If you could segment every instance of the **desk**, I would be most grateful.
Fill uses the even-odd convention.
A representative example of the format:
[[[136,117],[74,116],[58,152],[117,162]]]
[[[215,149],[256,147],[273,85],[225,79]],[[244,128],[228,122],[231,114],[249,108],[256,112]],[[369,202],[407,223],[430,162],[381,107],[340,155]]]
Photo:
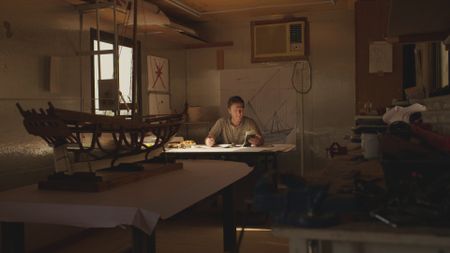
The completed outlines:
[[[2,222],[2,252],[24,252],[23,229],[23,222],[68,225],[77,227],[108,228],[124,225],[133,226],[133,252],[154,252],[154,230],[159,219],[166,219],[202,200],[221,191],[224,197],[224,251],[235,252],[236,237],[232,196],[232,184],[251,172],[252,168],[242,163],[226,161],[191,160],[183,162],[183,169],[174,171],[102,192],[89,193],[79,192],[45,191],[37,189],[37,185],[32,185],[11,190],[0,193],[0,222]]]
[[[197,145],[193,147],[184,149],[180,148],[169,148],[164,151],[166,155],[184,159],[191,159],[202,158],[226,160],[236,156],[241,157],[241,156],[248,157],[246,156],[257,157],[264,157],[266,169],[268,169],[268,159],[270,156],[273,160],[272,169],[277,172],[278,171],[277,156],[278,154],[287,152],[291,151],[295,149],[295,145],[291,144],[270,144],[257,147],[230,147],[226,148],[218,146],[210,147],[203,145]],[[247,162],[248,160],[244,159],[238,160]]]
[[[413,253],[424,252],[450,252],[450,229],[444,229],[420,227],[400,228],[395,229],[381,223],[372,222],[374,223],[352,223],[339,225],[334,227],[318,229],[314,229],[291,227],[278,227],[273,229],[273,234],[280,237],[284,237],[289,239],[289,243],[290,253],[299,253],[308,252],[308,241],[314,240],[319,242],[318,246],[319,250],[314,252],[330,252],[337,253],[344,252],[348,253],[371,252],[394,252],[398,253],[405,252]],[[325,246],[326,242],[329,245]]]
[[[255,147],[226,147],[228,148],[217,146],[209,147],[205,145],[196,145],[190,148],[174,148],[166,149],[164,153],[171,154],[200,154],[204,153],[211,154],[240,154],[263,153],[272,153],[289,152],[295,148],[295,144],[271,144]]]

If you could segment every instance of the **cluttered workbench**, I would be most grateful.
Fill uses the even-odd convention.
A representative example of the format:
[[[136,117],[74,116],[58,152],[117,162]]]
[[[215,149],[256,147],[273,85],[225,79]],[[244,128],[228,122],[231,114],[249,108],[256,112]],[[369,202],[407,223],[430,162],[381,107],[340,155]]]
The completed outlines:
[[[440,172],[440,178],[447,178],[445,170],[449,166],[448,158],[443,160],[437,155],[414,143],[407,142],[394,136],[385,135],[380,137],[382,158],[369,160],[362,158],[360,149],[349,150],[348,154],[333,157],[321,171],[312,171],[305,175],[305,180],[312,185],[328,185],[327,197],[329,204],[324,201],[320,208],[309,209],[308,214],[313,213],[333,212],[336,217],[336,222],[327,224],[299,222],[299,216],[292,223],[292,219],[282,224],[274,225],[273,232],[274,236],[289,238],[290,253],[314,252],[450,252],[450,232],[445,204],[446,188],[441,187],[439,177],[432,177],[433,173]],[[312,203],[319,198],[315,195],[313,201],[307,202]],[[440,200],[435,198],[440,193]],[[327,217],[318,215],[318,218]]]
[[[333,194],[346,194],[351,193],[354,185],[354,180],[355,178],[368,181],[374,181],[383,188],[383,170],[381,165],[378,160],[375,159],[367,160],[362,157],[360,148],[350,150],[346,155],[335,156],[327,161],[327,162],[323,169],[312,171],[305,171],[305,177],[309,181],[322,184],[327,183],[330,185],[329,192]]]

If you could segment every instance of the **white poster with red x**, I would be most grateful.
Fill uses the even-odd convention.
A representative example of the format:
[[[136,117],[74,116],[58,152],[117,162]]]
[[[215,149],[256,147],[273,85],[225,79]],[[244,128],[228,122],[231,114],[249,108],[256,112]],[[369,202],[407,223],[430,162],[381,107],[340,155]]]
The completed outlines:
[[[168,59],[154,56],[147,56],[148,79],[148,91],[153,92],[169,92],[169,64]]]

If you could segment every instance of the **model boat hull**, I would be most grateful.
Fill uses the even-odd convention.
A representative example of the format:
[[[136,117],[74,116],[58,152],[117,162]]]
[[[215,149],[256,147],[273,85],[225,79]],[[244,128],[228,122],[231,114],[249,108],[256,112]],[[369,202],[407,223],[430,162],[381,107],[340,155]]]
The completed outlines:
[[[165,145],[175,134],[184,120],[184,115],[180,114],[127,118],[120,116],[109,116],[97,115],[81,112],[59,109],[50,104],[48,110],[38,109],[24,110],[18,103],[17,106],[23,117],[23,123],[28,133],[43,138],[55,151],[55,165],[59,161],[66,159],[71,155],[74,170],[86,166],[91,170],[114,166],[122,162],[130,162],[147,160],[161,152]],[[151,141],[147,142],[150,136]]]

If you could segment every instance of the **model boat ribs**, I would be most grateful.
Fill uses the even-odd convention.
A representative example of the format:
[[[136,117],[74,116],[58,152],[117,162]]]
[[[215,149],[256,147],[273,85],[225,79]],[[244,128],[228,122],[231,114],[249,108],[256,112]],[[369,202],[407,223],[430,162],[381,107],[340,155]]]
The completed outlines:
[[[184,114],[179,114],[163,115],[132,118],[126,118],[122,116],[113,116],[95,115],[87,113],[55,108],[50,102],[47,110],[40,109],[37,112],[35,109],[25,110],[17,102],[17,106],[23,118],[23,123],[28,133],[43,138],[51,147],[58,147],[66,144],[67,150],[75,153],[75,159],[79,159],[81,154],[86,154],[93,160],[108,158],[113,158],[112,163],[120,157],[146,152],[146,159],[150,152],[156,149],[163,147],[178,130],[184,119]],[[144,143],[144,139],[149,136],[153,136],[154,142],[150,143]]]

